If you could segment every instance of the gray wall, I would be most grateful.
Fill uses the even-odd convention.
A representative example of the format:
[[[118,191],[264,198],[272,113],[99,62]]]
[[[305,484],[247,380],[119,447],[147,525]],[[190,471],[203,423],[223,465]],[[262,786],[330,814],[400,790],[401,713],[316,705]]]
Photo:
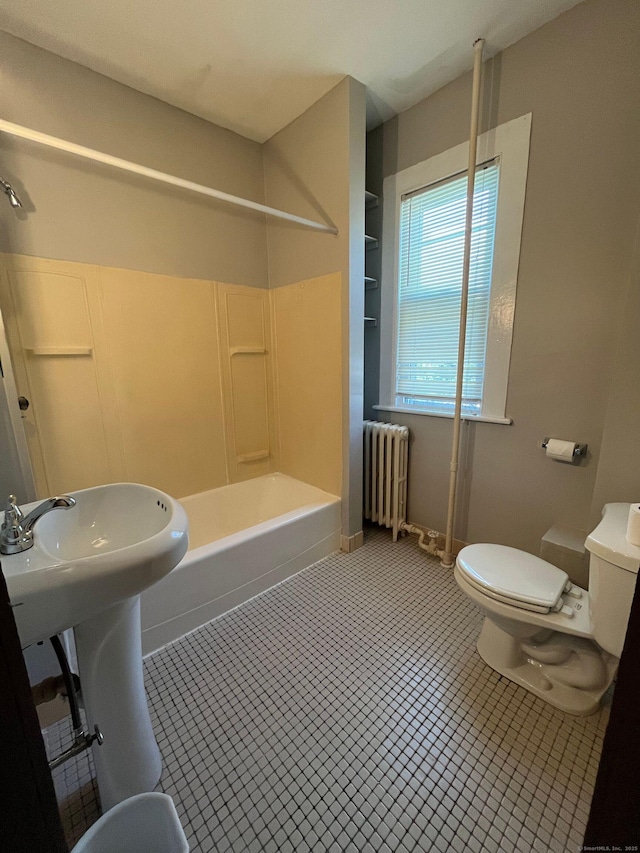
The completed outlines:
[[[352,78],[346,78],[287,126],[264,143],[265,198],[267,204],[336,227],[338,236],[318,232],[271,218],[267,223],[269,286],[274,288],[338,271],[348,272],[350,225],[350,160],[349,155],[350,129],[350,115],[356,96],[364,103],[364,88]],[[361,124],[361,170],[360,183],[364,182],[364,153],[365,137]]]
[[[627,294],[618,341],[617,353],[612,376],[599,463],[592,504],[592,517],[597,519],[605,502],[620,501],[638,502],[640,498],[640,453],[638,449],[640,433],[640,223],[639,218],[633,263],[629,277]]]
[[[26,205],[27,215],[14,214],[4,202],[0,207],[0,250],[38,256],[257,286],[267,286],[266,231],[263,216],[89,162],[0,134],[1,175],[10,180]],[[4,119],[76,143],[259,202],[264,201],[262,146],[0,31],[0,113]]]
[[[626,464],[635,451],[630,439],[637,434],[640,386],[629,360],[637,362],[640,313],[637,276],[628,300],[635,229],[640,208],[640,173],[635,164],[640,145],[640,5],[636,0],[587,0],[485,63],[481,132],[531,111],[532,135],[507,407],[513,426],[473,423],[464,428],[461,482],[455,533],[466,541],[497,541],[538,552],[540,535],[554,522],[587,528],[599,512],[591,501],[640,498],[639,463]],[[382,127],[382,176],[390,175],[468,139],[471,79],[465,75]],[[408,424],[412,431],[409,512],[411,520],[444,530],[451,431],[451,420],[385,413],[382,418]],[[544,435],[589,442],[590,457],[578,468],[548,461],[539,446]],[[597,473],[601,451],[610,476]],[[623,345],[615,352],[622,329]],[[601,487],[594,496],[596,476]]]
[[[343,355],[343,496],[349,496],[342,504],[343,534],[353,537],[362,530],[362,431],[364,352],[363,333],[364,299],[364,211],[366,122],[365,109],[365,89],[357,80],[347,77],[293,122],[264,144],[266,202],[271,205],[338,227],[338,236],[322,234],[272,220],[267,224],[269,287],[274,288],[338,271],[342,277]],[[323,354],[318,352],[317,370],[323,370]]]

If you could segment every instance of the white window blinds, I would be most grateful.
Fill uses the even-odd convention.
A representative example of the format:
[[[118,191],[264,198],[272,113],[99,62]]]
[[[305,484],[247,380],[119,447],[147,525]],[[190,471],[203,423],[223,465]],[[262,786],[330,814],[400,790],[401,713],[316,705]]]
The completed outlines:
[[[398,314],[396,369],[396,405],[446,413],[454,410],[461,294],[467,178],[466,172],[403,196],[401,201],[400,224]],[[471,247],[471,258],[462,411],[471,414],[481,413],[498,192],[499,162],[495,160],[478,167],[475,184]]]

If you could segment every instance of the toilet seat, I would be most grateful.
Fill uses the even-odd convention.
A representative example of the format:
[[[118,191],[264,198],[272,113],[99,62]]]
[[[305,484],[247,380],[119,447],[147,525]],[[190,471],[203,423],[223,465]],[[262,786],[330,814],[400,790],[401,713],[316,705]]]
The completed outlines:
[[[572,587],[567,574],[556,567],[535,556],[511,547],[492,544],[478,544],[464,547],[458,555],[457,564],[466,581],[479,592],[488,597],[514,607],[543,614],[562,610],[564,606],[563,593],[570,591]]]

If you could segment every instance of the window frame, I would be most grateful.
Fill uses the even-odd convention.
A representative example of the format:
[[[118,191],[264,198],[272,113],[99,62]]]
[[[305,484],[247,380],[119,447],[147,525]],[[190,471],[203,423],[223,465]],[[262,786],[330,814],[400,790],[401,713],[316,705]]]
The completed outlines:
[[[481,414],[463,414],[464,419],[502,423],[512,423],[506,416],[508,381],[529,154],[531,114],[527,114],[497,127],[478,137],[478,164],[499,158],[500,170],[496,219],[496,228]],[[398,411],[434,417],[454,417],[450,413],[430,411],[419,407],[403,408],[396,405],[396,369],[398,325],[399,245],[400,211],[402,198],[408,194],[466,171],[468,164],[468,141],[386,178],[383,187],[383,236],[382,281],[387,284],[381,291],[380,336],[380,404],[374,408],[386,411]]]

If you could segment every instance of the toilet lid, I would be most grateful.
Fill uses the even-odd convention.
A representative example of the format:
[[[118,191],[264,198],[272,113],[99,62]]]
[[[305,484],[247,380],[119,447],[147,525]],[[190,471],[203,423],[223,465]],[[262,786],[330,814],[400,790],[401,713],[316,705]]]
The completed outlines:
[[[566,573],[545,561],[526,552],[506,546],[491,544],[477,544],[464,547],[458,555],[457,562],[458,567],[471,583],[482,591],[512,600],[514,604],[521,603],[532,605],[548,610],[556,606],[569,579]]]

